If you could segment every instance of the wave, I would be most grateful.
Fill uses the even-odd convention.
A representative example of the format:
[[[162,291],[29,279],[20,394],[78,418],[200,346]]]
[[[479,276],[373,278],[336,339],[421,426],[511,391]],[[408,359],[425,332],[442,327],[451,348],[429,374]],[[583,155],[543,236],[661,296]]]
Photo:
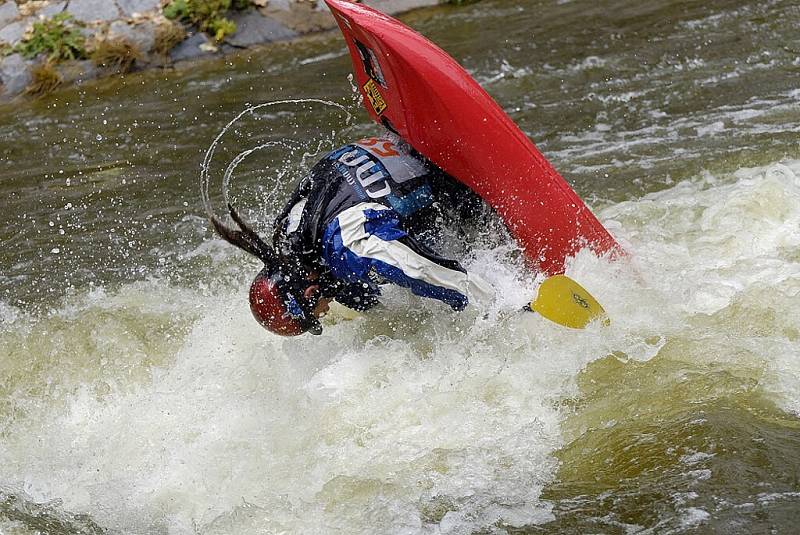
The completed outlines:
[[[568,502],[553,499],[553,483],[587,468],[573,450],[596,429],[613,429],[652,409],[663,415],[678,409],[663,392],[697,374],[721,397],[743,389],[774,401],[786,414],[800,414],[796,344],[800,334],[800,315],[794,306],[800,290],[800,162],[790,160],[719,176],[706,173],[662,191],[604,208],[598,215],[632,252],[630,260],[613,263],[582,251],[567,270],[605,305],[613,325],[571,332],[518,309],[535,291],[537,280],[521,266],[515,246],[481,236],[467,263],[501,290],[502,298],[490,309],[454,315],[435,302],[420,300],[402,291],[389,291],[382,309],[366,317],[333,311],[323,337],[279,338],[267,334],[251,319],[246,300],[250,266],[237,264],[231,272],[186,287],[158,278],[71,296],[48,314],[32,317],[2,306],[2,404],[4,441],[0,442],[0,480],[9,495],[26,496],[30,504],[59,502],[59,510],[85,514],[105,530],[128,533],[382,533],[463,533],[553,522]],[[673,463],[703,482],[714,454],[702,450],[681,452]],[[707,511],[688,500],[677,516],[686,528],[707,522]],[[651,380],[641,370],[667,360],[685,362],[684,371],[670,366],[661,380]],[[220,248],[203,245],[188,256],[219,262]],[[596,388],[613,369],[623,373],[619,388]],[[720,372],[742,380],[707,383]],[[701,425],[690,417],[682,427]]]

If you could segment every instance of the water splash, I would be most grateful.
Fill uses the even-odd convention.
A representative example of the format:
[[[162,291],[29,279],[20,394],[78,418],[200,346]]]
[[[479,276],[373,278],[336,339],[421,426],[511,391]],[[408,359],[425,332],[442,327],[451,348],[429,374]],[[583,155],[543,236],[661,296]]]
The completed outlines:
[[[305,106],[316,104],[335,108],[345,113],[345,119],[341,129],[350,126],[353,121],[353,116],[347,108],[340,104],[330,101],[318,99],[288,99],[286,100],[272,101],[248,107],[226,124],[214,139],[206,152],[201,166],[200,179],[200,189],[204,210],[209,218],[216,215],[212,205],[209,192],[211,179],[210,168],[216,150],[226,133],[243,118],[248,115],[254,115],[255,111],[269,107],[282,105]],[[238,165],[253,153],[275,146],[282,146],[291,151],[308,146],[308,142],[286,139],[268,142],[240,152],[226,167],[222,182],[222,193],[225,204],[230,204],[228,192],[232,175]],[[312,154],[318,153],[326,142],[320,140],[316,147],[316,152],[307,150],[303,155],[303,162]],[[331,135],[332,140],[335,134],[335,130]]]
[[[0,447],[0,480],[17,484],[35,503],[63,498],[60,510],[89,513],[98,526],[127,533],[204,533],[313,532],[462,534],[549,522],[571,502],[543,496],[556,477],[580,479],[587,474],[584,446],[594,435],[692,407],[694,401],[746,392],[774,398],[788,411],[798,411],[796,342],[800,337],[800,321],[793,305],[800,291],[800,260],[796,255],[800,217],[800,162],[785,161],[762,169],[743,169],[733,175],[701,176],[659,193],[605,208],[599,215],[630,243],[642,273],[636,274],[622,263],[610,264],[588,253],[578,255],[567,270],[603,302],[614,321],[610,329],[566,330],[533,315],[446,314],[439,304],[390,289],[379,315],[348,317],[334,313],[326,321],[326,336],[286,340],[265,335],[244,306],[249,277],[212,273],[201,288],[175,286],[165,281],[130,284],[110,294],[77,299],[45,321],[18,316],[0,339],[17,356],[15,406]],[[488,278],[506,299],[498,308],[519,306],[512,301],[536,286],[515,262],[513,247],[478,238],[467,267]],[[724,456],[704,441],[662,458],[694,484],[712,486],[700,497],[728,491],[716,481],[715,461]],[[652,457],[645,435],[618,432],[602,451],[636,464],[625,455],[628,438]],[[704,503],[684,495],[673,520],[678,525],[698,510],[714,511]],[[679,433],[703,438],[709,432],[699,415],[678,422]],[[667,449],[683,435],[672,436],[667,420],[653,448]],[[674,403],[669,386],[690,391]],[[624,389],[605,384],[619,372]],[[213,257],[215,251],[200,247],[195,256]],[[47,385],[47,395],[37,394],[37,385]]]

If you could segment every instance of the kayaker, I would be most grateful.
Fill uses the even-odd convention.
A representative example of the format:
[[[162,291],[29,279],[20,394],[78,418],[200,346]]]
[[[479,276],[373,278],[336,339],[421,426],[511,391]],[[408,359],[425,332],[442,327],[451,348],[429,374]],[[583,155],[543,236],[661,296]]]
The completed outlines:
[[[473,273],[468,273],[457,261],[441,257],[431,249],[447,207],[456,207],[460,213],[468,214],[482,208],[480,199],[394,135],[364,139],[344,146],[326,155],[300,181],[276,221],[271,247],[244,223],[231,206],[230,213],[240,230],[232,230],[213,217],[214,228],[228,241],[261,259],[265,266],[252,283],[249,294],[251,310],[258,322],[273,333],[290,336],[306,333],[321,334],[320,317],[326,313],[332,300],[359,311],[369,310],[378,303],[382,284],[393,283],[407,288],[417,295],[442,301],[458,312],[474,300],[489,300],[494,292],[486,282]]]

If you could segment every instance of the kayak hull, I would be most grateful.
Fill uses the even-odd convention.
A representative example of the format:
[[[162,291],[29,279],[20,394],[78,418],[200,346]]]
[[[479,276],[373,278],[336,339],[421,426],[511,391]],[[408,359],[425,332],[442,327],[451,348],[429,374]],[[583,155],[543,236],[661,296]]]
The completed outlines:
[[[587,246],[600,255],[622,251],[620,246],[567,183],[502,109],[468,73],[446,53],[423,36],[394,19],[366,6],[339,0],[326,0],[346,40],[353,62],[357,84],[364,98],[364,104],[372,118],[398,134],[417,150],[449,174],[469,187],[493,207],[520,243],[527,257],[537,269],[551,275],[563,272],[568,258]]]

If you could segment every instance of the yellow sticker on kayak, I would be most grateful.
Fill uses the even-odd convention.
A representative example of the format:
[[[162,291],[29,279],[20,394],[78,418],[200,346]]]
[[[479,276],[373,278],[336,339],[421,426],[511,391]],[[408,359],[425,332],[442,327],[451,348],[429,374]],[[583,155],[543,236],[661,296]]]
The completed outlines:
[[[387,108],[387,105],[379,90],[378,86],[374,80],[370,79],[363,87],[366,95],[376,114],[379,115]]]

